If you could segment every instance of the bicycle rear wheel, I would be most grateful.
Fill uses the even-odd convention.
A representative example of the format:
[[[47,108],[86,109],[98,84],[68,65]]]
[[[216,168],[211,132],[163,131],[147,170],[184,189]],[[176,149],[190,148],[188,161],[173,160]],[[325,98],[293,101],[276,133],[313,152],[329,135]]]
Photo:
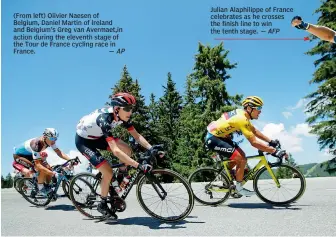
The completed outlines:
[[[194,200],[191,189],[187,181],[180,175],[172,170],[164,169],[155,169],[157,170],[152,170],[150,174],[144,175],[139,178],[136,191],[137,198],[141,206],[146,212],[146,213],[155,218],[165,222],[174,222],[182,220],[188,216],[192,210],[194,205]],[[162,215],[162,211],[167,211],[167,215]],[[156,209],[159,207],[158,213],[152,209]],[[167,206],[171,203],[170,207]]]
[[[100,195],[101,191],[100,186],[100,178],[97,178],[95,174],[89,173],[79,173],[72,178],[70,182],[69,188],[69,192],[70,198],[72,202],[76,209],[84,215],[90,218],[94,219],[98,219],[102,218],[102,214],[97,211],[97,207],[100,201]]]
[[[46,197],[42,195],[39,194],[38,189],[36,183],[34,183],[32,178],[22,178],[19,182],[18,187],[19,185],[19,191],[24,198],[30,203],[37,206],[45,206],[49,204],[51,200],[51,198],[50,197]]]
[[[197,201],[203,204],[208,205],[216,205],[220,204],[224,202],[229,198],[230,192],[229,190],[230,186],[230,182],[228,176],[224,172],[214,168],[210,167],[203,167],[196,170],[189,176],[188,181],[192,189],[194,197]]]
[[[20,178],[15,178],[14,181],[13,185],[16,191],[20,193],[21,192],[19,186],[20,182],[22,179],[22,177],[18,177]]]
[[[292,166],[285,164],[278,165],[280,166],[271,167],[274,173],[280,184],[280,187],[278,188],[275,183],[265,166],[257,173],[254,179],[253,185],[257,195],[260,199],[267,203],[275,205],[286,205],[296,201],[302,196],[305,191],[306,187],[306,183],[305,178],[299,170]],[[274,190],[274,192],[270,191]]]

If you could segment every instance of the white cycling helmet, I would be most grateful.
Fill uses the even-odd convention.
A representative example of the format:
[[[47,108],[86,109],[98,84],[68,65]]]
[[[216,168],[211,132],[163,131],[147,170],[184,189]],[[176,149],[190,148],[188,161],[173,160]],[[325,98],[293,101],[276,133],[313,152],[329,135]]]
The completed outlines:
[[[43,133],[43,137],[44,136],[50,139],[51,140],[56,140],[58,138],[59,134],[57,130],[53,128],[46,128]]]

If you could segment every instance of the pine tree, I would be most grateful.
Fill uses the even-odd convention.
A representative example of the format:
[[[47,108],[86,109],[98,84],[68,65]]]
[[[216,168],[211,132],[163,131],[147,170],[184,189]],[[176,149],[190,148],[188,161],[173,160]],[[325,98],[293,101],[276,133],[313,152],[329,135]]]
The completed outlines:
[[[113,95],[119,92],[126,92],[131,94],[135,97],[137,102],[132,114],[131,120],[136,130],[146,138],[148,138],[150,134],[148,130],[148,123],[149,117],[148,112],[148,108],[145,104],[145,99],[143,95],[141,95],[141,89],[137,79],[135,82],[134,82],[128,71],[126,66],[124,66],[121,78],[112,89],[112,94],[108,97],[111,99]],[[126,130],[119,127],[114,130],[123,140],[128,141],[129,136]],[[111,106],[111,100],[106,104]]]
[[[314,63],[317,68],[314,74],[314,76],[310,83],[314,83],[319,85],[316,91],[306,96],[310,101],[307,106],[307,112],[309,112],[310,116],[307,120],[308,124],[312,126],[311,133],[318,135],[318,143],[321,150],[326,148],[330,150],[330,152],[336,156],[336,57],[335,59],[336,51],[336,44],[321,40],[314,36],[311,37],[318,42],[316,46],[306,53],[309,55],[314,56],[321,56]],[[335,0],[325,0],[315,12],[321,14],[318,20],[317,24],[329,27],[332,29],[336,29],[336,4]],[[329,171],[333,172],[335,171],[329,170]]]
[[[160,98],[159,103],[157,108],[158,112],[159,124],[160,128],[159,130],[160,138],[165,144],[167,148],[168,154],[174,154],[177,146],[176,139],[178,136],[179,131],[178,127],[178,123],[180,116],[182,100],[182,97],[176,89],[175,83],[173,82],[170,71],[167,76],[167,82],[166,86],[163,86],[164,90],[164,95]]]
[[[133,110],[131,120],[136,130],[142,135],[151,143],[150,136],[151,133],[150,128],[148,125],[149,117],[148,108],[145,104],[145,99],[143,95],[141,95],[141,89],[138,80],[133,81],[132,77],[130,75],[126,66],[123,67],[123,71],[121,75],[121,79],[116,83],[112,89],[111,95],[109,95],[109,99],[111,100],[113,95],[120,92],[126,92],[132,94],[136,99],[136,105]],[[122,139],[126,144],[129,140],[130,136],[126,129],[120,126],[114,128],[114,134]],[[103,156],[107,158],[112,164],[118,162],[118,159],[111,154],[113,153],[106,151],[102,151]],[[111,101],[110,100],[105,104],[111,106]]]
[[[242,96],[240,95],[230,96],[226,90],[225,81],[230,78],[228,70],[235,68],[237,64],[231,64],[227,58],[229,52],[224,49],[222,44],[212,47],[199,44],[198,53],[195,58],[194,72],[189,75],[186,82],[185,103],[182,110],[180,119],[177,154],[176,162],[181,161],[173,165],[178,171],[186,176],[198,166],[213,164],[210,157],[210,153],[206,151],[204,141],[206,133],[206,127],[212,121],[218,119],[223,112],[233,110],[240,101]]]
[[[1,176],[1,188],[6,188],[4,187],[5,183],[5,180],[2,174]]]
[[[149,117],[148,125],[149,125],[150,130],[150,134],[151,140],[153,144],[157,144],[162,143],[162,140],[160,140],[160,131],[159,120],[158,103],[159,102],[155,101],[155,95],[152,93],[151,92],[150,99],[150,103],[148,107],[149,111],[148,115]]]
[[[5,181],[6,185],[5,184],[6,187],[4,188],[12,188],[13,186],[13,179],[10,173],[8,173],[8,174]]]

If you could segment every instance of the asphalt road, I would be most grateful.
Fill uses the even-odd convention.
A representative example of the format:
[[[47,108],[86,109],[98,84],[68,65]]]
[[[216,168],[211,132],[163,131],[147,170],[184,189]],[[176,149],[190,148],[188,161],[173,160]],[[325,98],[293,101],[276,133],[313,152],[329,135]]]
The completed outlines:
[[[196,202],[194,208],[189,217],[179,223],[169,224],[161,223],[146,214],[142,209],[137,201],[134,187],[126,200],[128,205],[126,210],[118,214],[119,218],[118,222],[97,222],[88,219],[77,211],[66,197],[61,197],[55,202],[50,203],[47,207],[37,208],[30,204],[13,189],[1,190],[1,231],[3,236],[13,235],[18,236],[22,235],[47,236],[51,235],[64,236],[76,235],[97,236],[107,235],[128,236],[187,236],[241,235],[256,236],[266,235],[279,236],[297,235],[304,236],[336,236],[336,177],[334,178],[307,178],[307,190],[304,195],[298,202],[287,208],[273,207],[263,202],[257,197],[245,197],[238,199],[230,199],[222,205],[215,207],[205,206]],[[248,182],[247,187],[252,185]]]

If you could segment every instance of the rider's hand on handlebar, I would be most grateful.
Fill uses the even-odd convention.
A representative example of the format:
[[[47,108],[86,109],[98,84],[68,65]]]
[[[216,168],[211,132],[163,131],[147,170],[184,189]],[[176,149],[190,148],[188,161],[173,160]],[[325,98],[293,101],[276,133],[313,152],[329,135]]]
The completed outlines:
[[[281,158],[285,157],[283,158],[287,158],[287,156],[288,156],[285,150],[277,149],[276,150],[274,153],[270,154],[275,157]]]
[[[153,167],[149,164],[139,164],[137,168],[138,169],[145,173],[147,173],[151,171]]]
[[[269,142],[269,146],[276,148],[276,147],[280,146],[280,144],[279,140],[275,139],[277,140],[272,140]]]
[[[158,154],[160,158],[163,158],[165,156],[165,152],[161,151],[159,151]]]

